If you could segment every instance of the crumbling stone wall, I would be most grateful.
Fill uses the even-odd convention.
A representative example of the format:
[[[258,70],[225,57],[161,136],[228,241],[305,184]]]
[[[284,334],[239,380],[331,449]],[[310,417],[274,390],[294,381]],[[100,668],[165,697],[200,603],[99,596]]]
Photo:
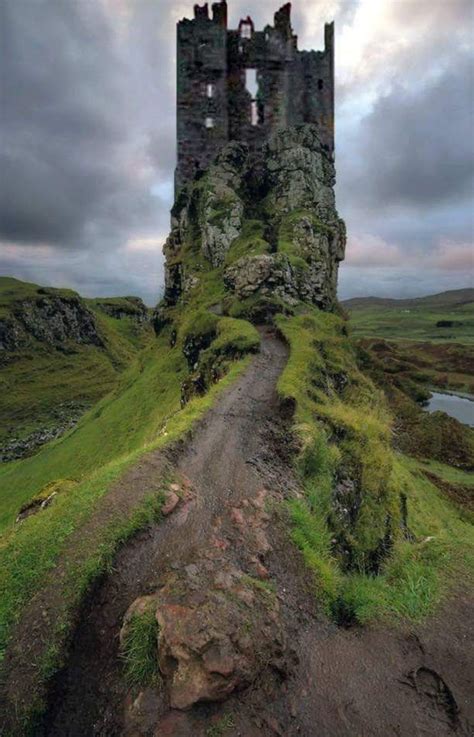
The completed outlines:
[[[332,156],[334,146],[334,24],[325,25],[325,51],[300,51],[291,24],[291,4],[287,3],[275,15],[273,27],[269,25],[262,31],[256,31],[251,18],[242,19],[237,30],[227,30],[227,3],[223,0],[213,4],[211,14],[208,5],[194,7],[194,20],[185,19],[178,23],[177,40],[177,119],[178,163],[176,171],[176,193],[200,171],[205,171],[223,146],[230,141],[243,141],[257,152],[277,129],[308,123],[318,125],[320,140]],[[250,91],[248,81],[254,75],[256,80],[256,89]]]

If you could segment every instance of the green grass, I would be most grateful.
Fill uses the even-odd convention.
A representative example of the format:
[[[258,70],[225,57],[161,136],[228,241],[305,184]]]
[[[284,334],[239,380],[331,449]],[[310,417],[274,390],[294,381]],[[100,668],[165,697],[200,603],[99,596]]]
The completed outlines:
[[[11,277],[4,277],[0,276],[0,317],[7,317],[11,310],[12,305],[19,300],[30,299],[38,296],[38,285],[21,281]],[[77,296],[77,293],[70,289],[46,287],[48,288],[42,288],[42,293],[47,295],[68,297]]]
[[[474,302],[466,305],[439,307],[428,305],[422,305],[415,307],[385,307],[381,305],[359,308],[351,310],[351,320],[352,332],[355,337],[382,337],[389,340],[407,340],[437,342],[474,343]],[[457,324],[452,327],[437,327],[436,322],[450,320]]]
[[[211,346],[210,350],[217,354],[222,354],[234,356],[257,351],[260,345],[260,339],[257,329],[249,322],[242,319],[236,319],[229,317],[224,317],[219,320],[217,327],[217,336]]]
[[[155,685],[159,682],[160,678],[157,655],[159,627],[154,610],[150,609],[140,613],[133,614],[126,626],[126,631],[122,648],[122,656],[124,664],[126,679],[130,685],[142,688]]]
[[[180,338],[183,342],[187,339],[194,338],[192,339],[208,337],[211,338],[215,335],[219,318],[214,314],[209,312],[205,309],[201,309],[194,311],[189,311],[183,319],[181,323]]]
[[[118,457],[127,455],[147,445],[160,436],[168,419],[179,410],[180,385],[187,372],[186,362],[180,350],[168,348],[168,335],[164,334],[137,357],[130,368],[121,376],[118,386],[83,416],[75,428],[57,441],[47,445],[36,455],[20,461],[4,464],[0,469],[1,508],[0,517],[0,529],[4,529],[14,520],[18,508],[49,482],[63,478],[75,479],[79,481]]]
[[[117,386],[120,375],[152,338],[152,330],[148,324],[138,324],[134,318],[137,307],[126,300],[109,300],[109,304],[125,302],[129,307],[130,318],[116,319],[102,312],[98,300],[82,300],[84,306],[93,311],[98,332],[104,342],[104,347],[78,344],[70,341],[55,347],[29,337],[28,344],[16,351],[3,353],[0,376],[0,414],[3,419],[0,429],[0,444],[14,438],[23,438],[40,429],[55,428],[63,422],[63,417],[68,418],[69,407],[85,410]],[[70,290],[47,289],[13,279],[0,278],[0,308],[3,317],[9,318],[20,307],[23,300],[34,300],[40,296],[54,296],[79,297]]]
[[[419,469],[428,471],[441,478],[449,483],[457,484],[465,486],[474,486],[474,475],[472,472],[464,471],[458,468],[436,461],[429,459],[414,461]]]
[[[450,586],[472,581],[474,566],[474,538],[472,528],[461,514],[418,469],[417,462],[395,453],[391,447],[391,418],[382,394],[360,373],[349,342],[343,336],[340,318],[308,309],[308,314],[278,319],[278,325],[290,343],[291,351],[289,362],[279,381],[279,392],[282,398],[296,400],[295,429],[301,443],[297,467],[305,492],[305,498],[289,503],[292,539],[301,551],[305,562],[314,575],[315,594],[323,608],[338,621],[366,623],[379,619],[418,621],[433,611]],[[360,481],[357,518],[350,523],[334,509],[333,488],[342,473]],[[385,532],[387,519],[391,521],[391,550],[382,561],[376,576],[370,567],[373,553]],[[401,503],[402,495],[407,501],[409,537],[402,533]],[[350,552],[350,566],[345,552],[348,548]]]
[[[211,405],[220,391],[227,386],[246,365],[246,360],[232,365],[228,375],[205,395],[190,402],[184,409],[180,409],[180,381],[188,373],[181,350],[168,348],[166,335],[162,335],[155,345],[148,350],[123,377],[120,388],[103,400],[85,416],[78,427],[68,435],[45,448],[32,458],[6,465],[1,471],[0,481],[6,503],[2,505],[3,536],[0,542],[0,647],[6,643],[12,626],[18,618],[24,605],[44,583],[45,578],[67,545],[70,535],[90,519],[98,502],[107,492],[114,481],[147,450],[162,447],[184,435]],[[11,525],[19,507],[42,489],[48,482],[61,479],[75,479],[77,483],[57,495],[53,504],[42,512],[27,519],[19,525]],[[99,531],[97,543],[99,547],[103,544],[103,535]]]
[[[226,265],[232,264],[241,258],[248,255],[260,255],[270,252],[270,247],[264,236],[264,222],[257,220],[246,220],[243,225],[241,234],[232,244],[226,256]]]

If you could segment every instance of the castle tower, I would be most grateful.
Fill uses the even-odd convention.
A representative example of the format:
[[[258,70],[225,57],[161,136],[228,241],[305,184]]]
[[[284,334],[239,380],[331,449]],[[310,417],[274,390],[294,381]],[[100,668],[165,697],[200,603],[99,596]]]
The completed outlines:
[[[245,141],[252,147],[261,147],[274,130],[304,123],[313,123],[319,126],[322,139],[330,152],[334,151],[334,27],[332,23],[325,26],[325,51],[299,51],[291,23],[291,2],[285,5],[275,13],[273,26],[267,25],[263,31],[256,31],[250,15],[241,20],[236,31],[227,28],[227,1],[212,3],[211,11],[208,4],[194,6],[194,19],[179,21],[177,28],[177,137],[178,159],[175,180],[175,194],[201,170],[206,169],[224,145],[233,140]]]

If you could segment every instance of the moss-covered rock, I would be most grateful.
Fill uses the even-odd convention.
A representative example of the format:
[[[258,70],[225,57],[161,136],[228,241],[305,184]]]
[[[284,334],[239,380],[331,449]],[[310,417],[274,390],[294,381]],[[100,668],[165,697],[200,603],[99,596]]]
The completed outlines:
[[[250,155],[245,145],[235,142],[224,148],[206,173],[181,192],[172,212],[172,231],[165,246],[165,309],[191,301],[196,290],[201,287],[206,272],[225,268],[225,286],[233,297],[241,300],[257,293],[268,296],[273,293],[288,304],[293,305],[300,301],[310,302],[324,309],[333,309],[336,299],[338,264],[344,258],[345,242],[345,228],[336,211],[334,191],[335,176],[333,163],[326,149],[321,145],[316,126],[307,125],[275,133],[259,155]]]

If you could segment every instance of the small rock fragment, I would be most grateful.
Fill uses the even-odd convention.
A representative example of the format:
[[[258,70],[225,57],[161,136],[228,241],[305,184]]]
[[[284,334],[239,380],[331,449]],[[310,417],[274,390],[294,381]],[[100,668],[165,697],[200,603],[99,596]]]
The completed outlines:
[[[170,491],[166,493],[164,504],[161,511],[163,516],[167,516],[172,513],[180,501],[178,496],[174,491]]]

